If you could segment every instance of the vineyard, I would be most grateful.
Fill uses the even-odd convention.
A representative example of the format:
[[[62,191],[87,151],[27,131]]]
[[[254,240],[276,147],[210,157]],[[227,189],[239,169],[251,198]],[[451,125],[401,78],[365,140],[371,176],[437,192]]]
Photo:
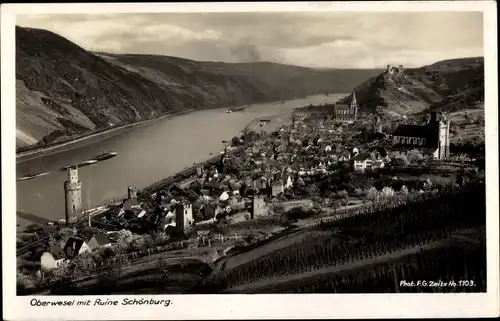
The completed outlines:
[[[301,281],[298,285],[294,282],[286,283],[276,287],[259,289],[258,293],[393,293],[397,292],[404,293],[467,292],[486,292],[486,275],[484,267],[486,266],[486,250],[483,245],[472,250],[455,247],[446,247],[412,255],[392,264],[381,264],[370,269],[347,271],[351,273],[340,273]],[[431,286],[430,282],[427,286],[404,286],[400,283],[404,280],[430,280],[447,282],[455,281],[456,286],[439,287]],[[458,281],[470,280],[474,283],[461,286]]]
[[[337,231],[329,240],[319,239],[284,248],[229,270],[222,271],[210,276],[200,288],[200,292],[218,293],[256,282],[270,281],[276,279],[358,261],[368,260],[416,246],[421,246],[449,238],[455,231],[484,226],[486,221],[485,202],[485,184],[473,184],[462,187],[447,189],[439,192],[414,197],[403,203],[399,201],[382,207],[368,215],[358,215],[346,217],[336,221],[318,224],[315,228]],[[469,259],[458,250],[439,257],[449,257],[445,260],[430,258],[426,254],[421,259],[426,270],[411,269],[413,262],[402,266],[400,273],[407,273],[420,280],[426,273],[444,276],[443,269],[449,268],[449,260],[459,260],[457,267],[469,264]],[[369,271],[367,275],[355,276],[356,280],[370,279],[374,272],[375,278],[381,282],[390,276],[384,267],[380,272]],[[363,286],[362,281],[346,280],[333,278],[330,284],[353,284],[353,292],[359,282],[359,289]],[[469,266],[469,274],[484,273],[486,263]],[[315,285],[305,285],[303,289],[299,286],[296,290],[312,291]],[[394,290],[394,281],[391,273],[392,289],[382,286],[378,289]],[[450,271],[450,276],[457,276],[460,270]],[[484,251],[484,246],[478,251]],[[474,258],[473,262],[479,262]],[[337,289],[343,289],[341,285]]]

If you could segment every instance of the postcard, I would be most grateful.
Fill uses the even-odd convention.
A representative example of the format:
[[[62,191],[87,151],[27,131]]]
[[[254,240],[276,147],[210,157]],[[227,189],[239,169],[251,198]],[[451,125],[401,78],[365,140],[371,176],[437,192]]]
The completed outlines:
[[[499,316],[497,19],[494,1],[386,2],[362,2],[34,4],[2,5],[2,195],[4,320],[179,319],[450,317]]]

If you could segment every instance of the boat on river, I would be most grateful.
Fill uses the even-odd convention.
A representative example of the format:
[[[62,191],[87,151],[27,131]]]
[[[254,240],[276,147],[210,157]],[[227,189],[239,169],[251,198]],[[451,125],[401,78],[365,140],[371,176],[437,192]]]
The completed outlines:
[[[97,163],[97,160],[93,159],[85,161],[75,164],[67,165],[61,168],[61,171],[65,171],[71,168],[79,168],[91,165]]]
[[[94,157],[93,159],[99,161],[106,160],[115,157],[117,154],[117,152],[108,152],[106,153],[100,154]]]
[[[17,179],[17,181],[21,181],[33,179],[39,177],[44,176],[50,173],[51,172],[44,172],[42,173],[29,173],[22,177]]]

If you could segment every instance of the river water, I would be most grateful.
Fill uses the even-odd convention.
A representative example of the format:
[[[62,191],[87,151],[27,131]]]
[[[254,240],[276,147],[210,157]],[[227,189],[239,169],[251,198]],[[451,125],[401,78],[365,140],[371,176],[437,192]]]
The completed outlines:
[[[124,198],[128,185],[134,185],[140,189],[182,170],[196,161],[203,161],[220,152],[223,148],[223,140],[229,140],[251,121],[255,119],[290,113],[295,108],[311,104],[332,103],[347,94],[328,95],[321,95],[276,103],[255,104],[244,111],[225,113],[225,109],[204,110],[161,120],[105,139],[58,153],[18,163],[16,171],[20,177],[22,173],[52,171],[48,175],[29,180],[17,182],[17,210],[54,220],[64,217],[64,194],[63,183],[66,179],[66,172],[58,170],[63,166],[92,158],[97,154],[113,151],[119,152],[116,157],[79,169],[79,177],[82,182],[84,208],[99,206],[113,199]],[[272,121],[265,128],[269,131],[274,130]],[[24,219],[18,218],[18,223],[22,226],[27,223]]]

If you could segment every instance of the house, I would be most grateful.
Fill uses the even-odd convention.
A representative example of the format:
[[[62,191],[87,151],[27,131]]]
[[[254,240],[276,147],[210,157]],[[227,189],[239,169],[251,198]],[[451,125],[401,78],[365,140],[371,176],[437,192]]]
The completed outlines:
[[[224,191],[219,197],[219,200],[222,201],[227,201],[229,198],[230,197],[228,192]]]
[[[380,169],[385,167],[385,163],[381,160],[377,160],[372,163],[372,168],[373,170]]]
[[[66,260],[66,258],[62,249],[58,246],[51,246],[48,251],[43,253],[40,259],[41,270],[47,272],[55,269],[58,268],[64,264]]]
[[[222,184],[221,184],[215,180],[210,180],[204,184],[203,188],[209,190],[221,190],[222,188]]]
[[[174,227],[176,226],[176,222],[175,221],[176,215],[170,211],[165,215],[165,216],[160,222],[159,224],[160,228],[164,231],[169,227]]]
[[[372,155],[364,153],[360,153],[353,158],[354,162],[354,170],[357,171],[364,171],[367,169],[371,169],[374,160]]]
[[[79,237],[71,236],[67,241],[63,249],[63,251],[68,259],[71,259],[75,257],[84,253],[89,253],[92,251],[89,247],[87,243],[81,238]]]
[[[283,189],[287,189],[292,187],[293,185],[293,180],[292,176],[288,173],[284,175],[282,180],[283,188]]]
[[[239,183],[235,182],[231,182],[229,185],[230,190],[233,192],[233,195],[236,195],[240,193],[241,185]]]
[[[199,211],[201,212],[203,218],[206,219],[211,218],[215,218],[217,208],[216,205],[215,205],[211,203],[207,203],[209,204],[204,204],[201,206]]]
[[[278,181],[275,181],[272,185],[271,192],[271,196],[274,197],[282,193],[283,193],[284,189],[283,188],[282,182]]]
[[[138,215],[142,209],[141,206],[140,202],[135,198],[126,198],[121,205],[120,210],[118,214],[119,217],[125,215],[123,214],[130,213],[136,215]]]
[[[104,247],[110,247],[112,244],[107,235],[102,233],[97,233],[99,234],[94,234],[92,238],[88,241],[88,246],[92,251],[99,248]]]
[[[186,229],[192,227],[193,223],[194,224],[192,208],[192,206],[193,205],[182,202],[182,203],[177,204],[175,211],[175,221],[176,231],[179,233],[184,233]]]
[[[351,159],[351,153],[349,151],[345,150],[340,154],[339,158],[338,156],[338,161],[343,162],[347,161]]]
[[[137,217],[140,218],[144,217],[147,213],[145,210],[142,210],[138,215]]]
[[[266,206],[263,196],[258,195],[253,197],[251,207],[251,212],[250,210],[251,215],[251,219],[264,216],[267,215]]]

